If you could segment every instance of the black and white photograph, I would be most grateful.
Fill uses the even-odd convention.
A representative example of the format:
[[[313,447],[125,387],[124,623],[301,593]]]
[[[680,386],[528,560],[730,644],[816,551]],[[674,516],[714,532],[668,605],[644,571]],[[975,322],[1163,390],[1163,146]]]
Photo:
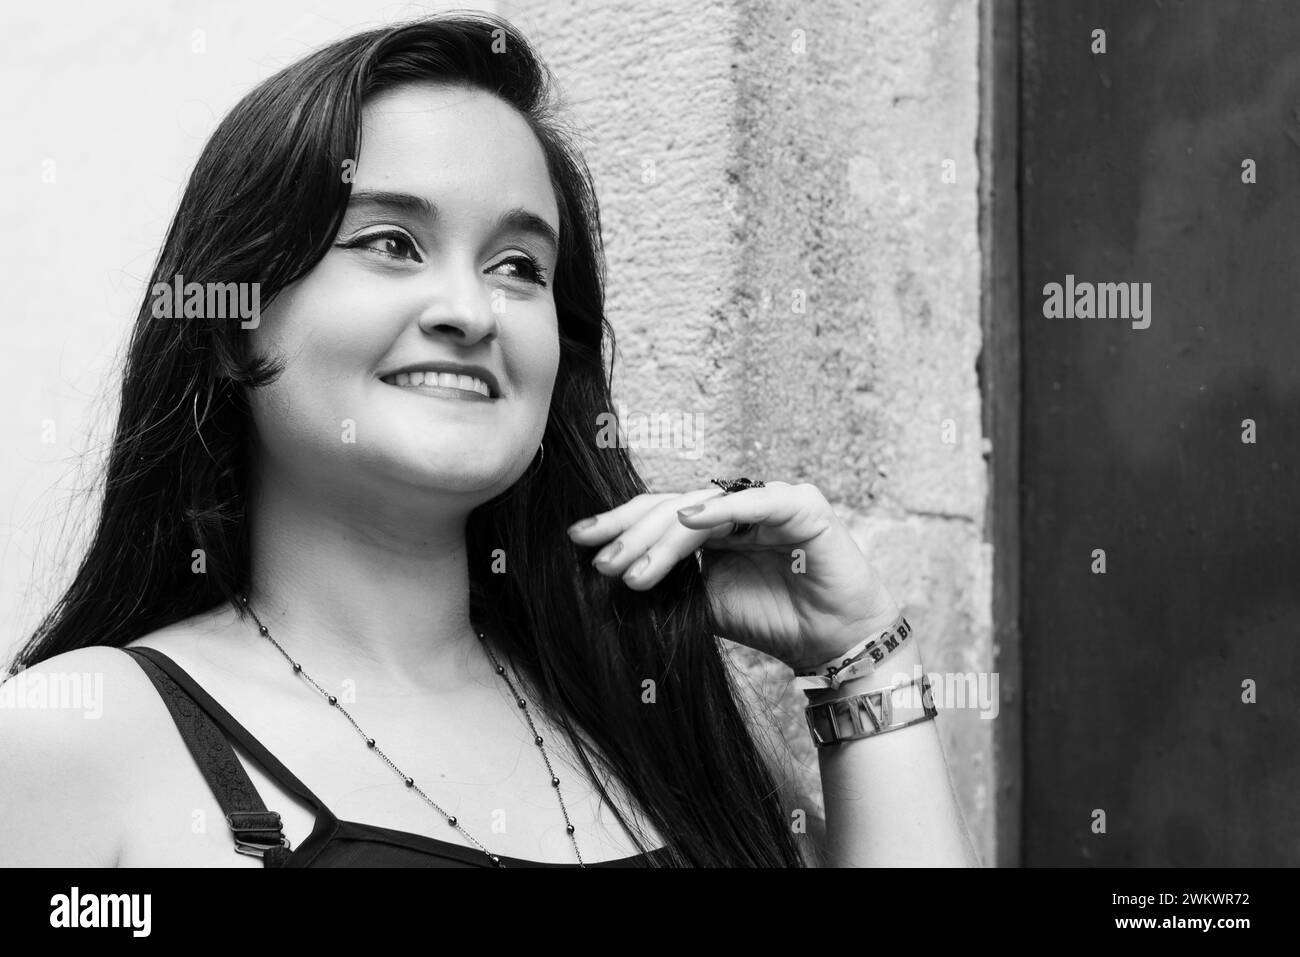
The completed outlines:
[[[623,875],[528,890],[582,910],[644,869],[924,869],[934,897],[987,893],[1004,872],[1043,871],[1016,893],[1091,873],[1070,923],[1112,939],[1160,928],[1241,944],[1259,925],[1239,874],[1300,866],[1300,650],[1300,268],[1300,4],[1283,0],[547,0],[457,3],[320,0],[59,0],[0,12],[6,202],[0,379],[0,868],[56,888],[4,913],[7,924],[170,939],[169,886],[228,899],[254,886],[228,868],[621,870]],[[771,899],[803,898],[820,925],[863,906],[852,877],[792,876]],[[373,917],[417,929],[421,915],[380,903]]]

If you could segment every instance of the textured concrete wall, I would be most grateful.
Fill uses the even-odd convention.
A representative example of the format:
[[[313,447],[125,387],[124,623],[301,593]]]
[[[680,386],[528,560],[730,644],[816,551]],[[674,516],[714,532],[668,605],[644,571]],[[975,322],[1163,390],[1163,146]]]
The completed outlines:
[[[975,0],[833,0],[810,7],[788,0],[581,5],[556,1],[498,6],[535,41],[559,77],[569,108],[588,134],[587,154],[601,200],[610,270],[608,310],[620,339],[615,394],[629,417],[664,414],[695,425],[694,448],[638,448],[637,456],[653,488],[697,488],[715,476],[742,475],[816,484],[834,504],[917,628],[927,670],[992,680],[990,555],[983,540],[986,476],[975,363],[980,348],[977,133],[978,105],[978,8]],[[994,862],[992,727],[976,707],[946,709],[938,719],[956,787],[983,860]],[[754,653],[736,648],[734,657],[780,717],[810,812],[821,814],[815,758],[802,718],[802,695],[789,689],[788,670]]]

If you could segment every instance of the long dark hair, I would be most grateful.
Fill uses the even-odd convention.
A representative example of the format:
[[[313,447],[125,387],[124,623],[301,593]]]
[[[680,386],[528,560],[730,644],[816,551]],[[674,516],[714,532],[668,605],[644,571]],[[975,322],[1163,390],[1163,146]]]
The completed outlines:
[[[666,842],[668,861],[679,865],[799,866],[803,863],[774,779],[746,725],[718,641],[701,571],[693,560],[682,561],[652,590],[636,592],[597,573],[564,531],[576,518],[608,510],[648,490],[623,448],[597,448],[595,422],[612,409],[613,331],[604,314],[604,264],[598,207],[589,172],[557,114],[553,76],[511,24],[488,14],[458,11],[341,40],[281,71],[248,94],[220,124],[198,160],[149,282],[258,282],[263,307],[322,260],[336,234],[351,190],[344,164],[360,155],[361,104],[370,96],[404,82],[432,79],[473,85],[501,97],[526,117],[543,148],[560,210],[561,249],[553,284],[562,352],[540,462],[504,494],[474,510],[467,523],[471,615],[499,636],[546,709],[560,721],[602,798],[610,798],[593,763],[613,776]],[[236,596],[248,586],[250,556],[245,513],[249,479],[249,391],[274,380],[284,366],[278,358],[253,356],[235,322],[211,317],[181,322],[154,318],[146,295],[131,336],[98,523],[74,580],[14,660],[20,669],[75,648],[118,645],[227,601],[244,615]],[[509,555],[509,574],[491,574],[492,550]],[[195,548],[206,553],[206,575],[190,571]],[[643,852],[643,835],[609,802]],[[645,680],[655,681],[655,703],[642,701]]]

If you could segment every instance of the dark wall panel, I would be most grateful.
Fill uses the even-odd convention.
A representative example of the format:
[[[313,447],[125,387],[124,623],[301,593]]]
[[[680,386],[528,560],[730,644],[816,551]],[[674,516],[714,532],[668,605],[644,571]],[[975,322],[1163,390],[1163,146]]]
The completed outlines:
[[[1022,625],[1025,699],[1023,861],[1035,865],[1300,865],[1300,507],[1300,150],[1300,2],[1033,2],[1021,5],[1021,265],[1023,285]],[[1151,283],[1150,326],[1142,330],[1123,319],[1045,318],[1043,288],[1069,275],[1079,282]],[[1243,681],[1257,683],[1257,704],[1242,703]],[[1256,422],[1257,443],[1242,443],[1244,419]],[[1106,30],[1106,53],[1091,52],[1095,29]],[[1245,159],[1255,160],[1257,183],[1241,181]],[[1106,812],[1106,834],[1093,833],[1094,810]],[[1094,574],[1094,549],[1105,551],[1105,574]]]

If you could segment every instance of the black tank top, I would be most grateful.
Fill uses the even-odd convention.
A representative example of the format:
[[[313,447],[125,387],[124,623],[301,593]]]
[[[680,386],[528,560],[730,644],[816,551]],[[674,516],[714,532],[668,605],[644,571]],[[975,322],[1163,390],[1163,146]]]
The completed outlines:
[[[212,790],[232,831],[232,851],[260,857],[266,867],[493,867],[491,860],[477,849],[406,832],[349,821],[340,821],[313,793],[169,657],[150,647],[122,648],[136,660],[151,680],[166,704],[186,744]],[[232,741],[252,757],[275,782],[313,807],[316,817],[312,832],[295,850],[283,835],[279,813],[268,810],[232,748]],[[609,861],[594,862],[587,867],[649,867],[667,863],[663,848],[645,854]],[[579,867],[577,863],[554,864],[500,856],[505,867]]]

